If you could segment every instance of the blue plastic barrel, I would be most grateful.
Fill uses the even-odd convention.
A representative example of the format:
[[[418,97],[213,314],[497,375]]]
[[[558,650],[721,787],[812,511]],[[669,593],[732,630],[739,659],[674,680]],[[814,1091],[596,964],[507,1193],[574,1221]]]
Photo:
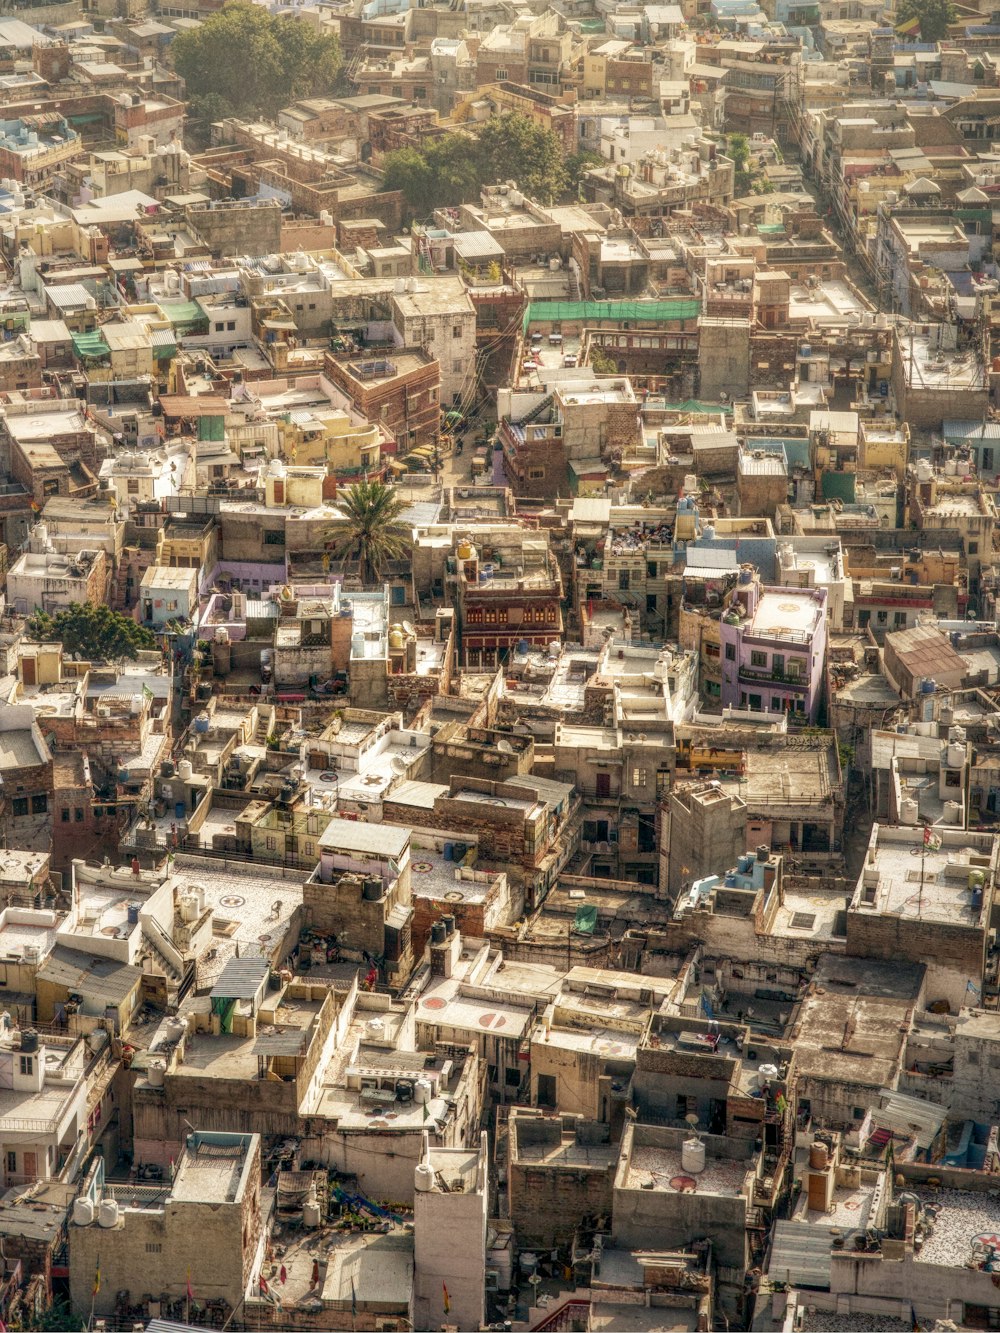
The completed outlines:
[[[187,810],[185,802],[181,801],[175,802],[175,816],[177,820],[182,820],[186,817]]]
[[[450,842],[445,842],[443,848],[443,856],[445,861],[452,861],[454,856],[454,845]]]

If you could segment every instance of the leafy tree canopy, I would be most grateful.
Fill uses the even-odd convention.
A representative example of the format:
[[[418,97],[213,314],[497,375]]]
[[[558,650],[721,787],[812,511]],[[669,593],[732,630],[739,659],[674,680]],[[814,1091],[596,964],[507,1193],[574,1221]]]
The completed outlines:
[[[340,50],[336,36],[318,33],[301,20],[273,16],[263,7],[241,0],[230,0],[198,27],[179,34],[170,46],[175,68],[184,79],[195,116],[214,120],[226,115],[274,117],[280,108],[295,99],[329,91],[341,67]]]
[[[420,148],[406,148],[386,155],[383,184],[385,190],[402,190],[412,214],[425,217],[434,207],[475,201],[483,185],[514,179],[524,193],[543,202],[553,202],[577,188],[580,164],[574,161],[583,155],[564,160],[562,143],[554,133],[516,112],[491,117],[476,133],[449,133],[426,141]]]
[[[948,28],[958,17],[957,10],[952,0],[901,0],[896,12],[895,22],[897,30],[904,28],[914,19],[918,19],[919,29],[913,29],[913,34],[925,42],[936,42],[945,36]]]
[[[84,659],[111,661],[125,658],[134,660],[140,650],[156,650],[159,645],[153,633],[126,616],[105,605],[75,604],[53,616],[39,609],[28,621],[27,629],[29,637],[37,641],[60,642],[67,653],[79,653]]]

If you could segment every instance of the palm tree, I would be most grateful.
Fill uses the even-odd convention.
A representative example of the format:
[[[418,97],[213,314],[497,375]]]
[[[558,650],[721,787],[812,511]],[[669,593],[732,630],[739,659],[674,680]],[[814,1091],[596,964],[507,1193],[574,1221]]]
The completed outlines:
[[[365,583],[377,582],[387,562],[404,557],[411,546],[411,532],[399,519],[406,506],[395,489],[381,481],[361,481],[342,491],[336,501],[347,522],[332,529],[325,545],[333,559],[346,561],[357,560],[359,575]]]

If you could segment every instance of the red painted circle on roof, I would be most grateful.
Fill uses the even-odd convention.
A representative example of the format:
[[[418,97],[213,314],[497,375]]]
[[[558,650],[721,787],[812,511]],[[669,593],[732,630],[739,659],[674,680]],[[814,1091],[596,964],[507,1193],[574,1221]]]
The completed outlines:
[[[695,1179],[686,1175],[679,1175],[670,1179],[669,1184],[675,1191],[685,1193],[692,1192],[696,1192],[697,1187],[697,1183]]]
[[[492,1028],[498,1028],[505,1025],[506,1021],[504,1016],[489,1012],[480,1016],[479,1020],[479,1025],[487,1029]]]
[[[430,997],[422,1000],[423,1007],[433,1010],[440,1010],[446,1008],[446,1001],[440,997]]]
[[[420,860],[411,862],[411,869],[413,873],[422,874],[426,874],[433,871],[433,864],[429,862]]]

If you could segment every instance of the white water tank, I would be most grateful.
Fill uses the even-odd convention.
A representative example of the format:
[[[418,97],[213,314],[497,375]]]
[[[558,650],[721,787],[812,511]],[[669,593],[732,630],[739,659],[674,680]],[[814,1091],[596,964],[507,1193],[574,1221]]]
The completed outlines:
[[[178,775],[182,781],[190,781],[193,776],[193,766],[191,760],[183,759],[179,762],[178,769]]]
[[[104,1029],[96,1028],[87,1036],[87,1045],[92,1053],[99,1053],[107,1043],[109,1039],[108,1034]]]
[[[963,808],[962,803],[950,800],[943,803],[943,813],[946,824],[961,824],[963,816]]]
[[[182,921],[190,923],[196,921],[198,917],[198,902],[197,898],[194,894],[186,893],[181,896],[180,901],[180,912]]]
[[[946,459],[944,466],[944,471],[947,476],[953,476],[957,475],[957,463],[953,456]]]
[[[918,820],[919,812],[918,802],[912,798],[908,797],[901,800],[899,810],[899,817],[902,824],[911,826],[916,824]]]
[[[319,1227],[321,1222],[321,1212],[319,1203],[314,1196],[310,1196],[306,1201],[303,1208],[303,1224],[306,1228],[315,1229]]]
[[[150,1086],[155,1087],[164,1087],[166,1066],[163,1061],[156,1060],[150,1062],[147,1072],[147,1079]]]
[[[420,1078],[416,1080],[414,1087],[414,1102],[419,1105],[424,1105],[429,1103],[432,1093],[432,1087],[430,1082],[424,1078]]]
[[[933,468],[931,462],[924,458],[917,460],[916,468],[918,481],[923,482],[927,482],[931,480],[933,475]]]
[[[422,1161],[415,1167],[414,1180],[414,1187],[417,1192],[428,1192],[433,1190],[435,1186],[435,1171],[428,1162]]]
[[[966,752],[963,744],[956,742],[949,742],[947,749],[947,766],[953,768],[961,767],[964,765]]]
[[[682,1169],[685,1173],[698,1174],[704,1170],[706,1161],[706,1152],[704,1144],[700,1139],[691,1138],[682,1142],[681,1163]]]
[[[88,1226],[93,1223],[95,1216],[95,1210],[93,1202],[90,1198],[80,1196],[74,1202],[72,1220],[75,1226]]]
[[[115,1228],[118,1224],[119,1218],[119,1206],[117,1200],[110,1198],[101,1201],[98,1216],[98,1223],[100,1227],[107,1229]]]

